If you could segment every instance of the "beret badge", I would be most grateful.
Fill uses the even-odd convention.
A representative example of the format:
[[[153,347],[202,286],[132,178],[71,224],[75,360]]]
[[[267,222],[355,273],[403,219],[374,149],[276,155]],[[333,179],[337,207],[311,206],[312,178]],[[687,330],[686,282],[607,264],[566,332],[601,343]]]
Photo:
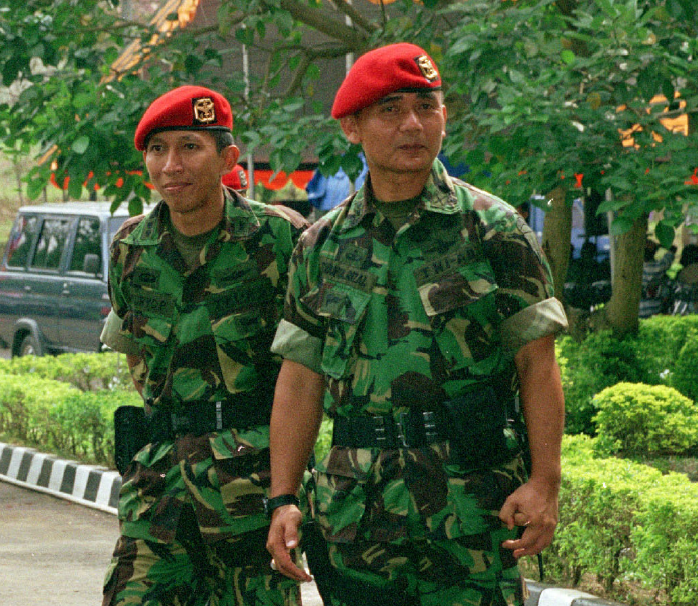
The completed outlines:
[[[438,72],[430,59],[427,55],[421,55],[415,59],[418,66],[422,74],[427,80],[431,82],[437,80],[439,76]]]
[[[216,121],[215,105],[213,99],[209,97],[193,98],[192,100],[193,110],[193,120],[194,124],[210,124]]]

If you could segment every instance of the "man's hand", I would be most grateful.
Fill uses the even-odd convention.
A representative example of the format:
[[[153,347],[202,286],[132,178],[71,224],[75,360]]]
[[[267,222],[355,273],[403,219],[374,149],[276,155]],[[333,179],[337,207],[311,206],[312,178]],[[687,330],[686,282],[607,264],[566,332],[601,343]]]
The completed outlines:
[[[285,505],[274,510],[269,531],[266,547],[271,554],[275,569],[290,578],[300,582],[308,582],[313,580],[309,574],[296,566],[290,554],[291,550],[299,546],[299,539],[298,532],[303,516],[299,509],[294,505]]]
[[[517,526],[526,527],[520,539],[504,541],[502,546],[513,551],[514,557],[518,559],[522,556],[537,554],[551,543],[558,518],[558,510],[557,487],[544,482],[536,482],[532,480],[520,487],[509,496],[500,510],[499,517],[510,530]]]

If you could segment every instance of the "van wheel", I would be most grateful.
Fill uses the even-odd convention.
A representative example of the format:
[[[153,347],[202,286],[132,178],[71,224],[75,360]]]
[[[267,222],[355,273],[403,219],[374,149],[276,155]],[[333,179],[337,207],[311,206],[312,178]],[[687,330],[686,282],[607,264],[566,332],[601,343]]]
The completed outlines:
[[[41,355],[41,349],[36,339],[32,334],[27,334],[24,338],[21,343],[18,353],[19,357],[32,355],[36,356]]]

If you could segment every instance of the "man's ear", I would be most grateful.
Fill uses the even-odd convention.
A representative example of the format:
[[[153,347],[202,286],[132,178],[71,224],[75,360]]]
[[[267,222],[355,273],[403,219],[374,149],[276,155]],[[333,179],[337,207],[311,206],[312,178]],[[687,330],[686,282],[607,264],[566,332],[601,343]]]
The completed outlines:
[[[444,128],[442,132],[442,139],[445,138],[446,134],[445,127],[446,127],[447,119],[447,110],[446,105],[442,103],[442,109],[444,120]]]
[[[221,176],[231,171],[235,166],[240,155],[240,149],[235,145],[230,145],[223,149],[222,153],[224,160],[224,169]]]
[[[361,144],[361,138],[359,133],[357,120],[355,115],[349,115],[340,119],[340,125],[347,139],[350,143],[357,144]]]

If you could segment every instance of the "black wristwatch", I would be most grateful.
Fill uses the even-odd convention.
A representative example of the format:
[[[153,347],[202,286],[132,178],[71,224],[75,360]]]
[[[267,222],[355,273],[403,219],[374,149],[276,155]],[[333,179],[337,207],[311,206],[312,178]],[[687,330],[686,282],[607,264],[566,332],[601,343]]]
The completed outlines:
[[[293,494],[282,494],[277,496],[263,499],[264,509],[265,515],[269,518],[271,518],[273,511],[279,507],[292,504],[298,507],[300,504],[299,498]]]

